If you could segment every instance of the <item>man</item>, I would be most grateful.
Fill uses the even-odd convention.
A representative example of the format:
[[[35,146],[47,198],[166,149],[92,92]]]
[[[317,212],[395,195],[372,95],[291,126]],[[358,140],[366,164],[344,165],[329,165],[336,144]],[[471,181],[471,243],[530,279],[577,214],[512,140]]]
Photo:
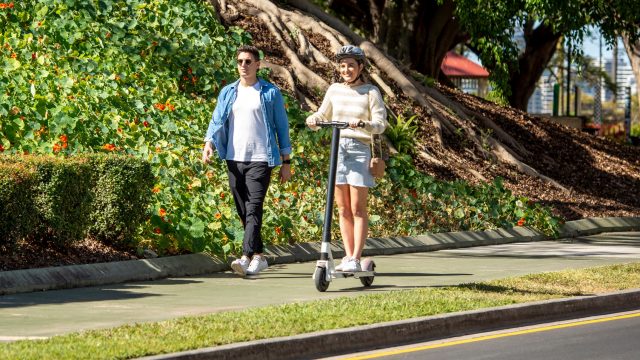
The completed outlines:
[[[244,227],[243,254],[241,258],[232,262],[231,267],[239,275],[254,275],[267,268],[268,264],[263,254],[263,243],[260,235],[262,224],[264,199],[269,185],[272,169],[280,164],[280,181],[285,182],[291,178],[290,159],[291,148],[288,121],[283,98],[279,89],[271,83],[257,77],[259,66],[259,49],[244,45],[237,50],[237,65],[240,79],[222,89],[206,134],[202,158],[205,163],[210,162],[214,145],[220,158],[226,161],[229,178],[229,183],[236,207]]]

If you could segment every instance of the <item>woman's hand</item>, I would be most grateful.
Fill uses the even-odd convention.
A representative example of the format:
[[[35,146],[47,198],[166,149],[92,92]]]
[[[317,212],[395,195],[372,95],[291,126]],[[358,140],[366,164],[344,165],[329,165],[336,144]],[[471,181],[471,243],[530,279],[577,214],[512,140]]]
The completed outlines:
[[[352,128],[364,128],[365,124],[364,121],[360,120],[353,120],[349,121],[349,126]]]
[[[315,131],[316,130],[320,128],[316,125],[318,118],[315,114],[313,114],[306,118],[306,125],[311,129]]]

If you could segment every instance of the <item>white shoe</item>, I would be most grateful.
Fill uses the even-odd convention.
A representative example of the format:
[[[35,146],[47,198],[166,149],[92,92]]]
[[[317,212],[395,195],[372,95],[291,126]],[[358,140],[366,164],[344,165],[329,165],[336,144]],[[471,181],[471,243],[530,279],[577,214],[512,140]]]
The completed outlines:
[[[355,258],[351,258],[347,263],[342,266],[342,271],[345,272],[357,272],[361,271],[360,260]]]
[[[336,266],[335,265],[335,270],[338,271],[343,271],[343,267],[348,263],[351,258],[352,257],[346,256],[344,257],[343,257],[340,264]]]
[[[265,257],[261,255],[254,255],[246,271],[247,276],[248,275],[255,275],[257,274],[268,267],[268,265],[267,261]]]
[[[239,259],[236,259],[231,263],[231,267],[234,272],[240,275],[244,276],[250,264],[250,260],[248,256],[244,255]]]

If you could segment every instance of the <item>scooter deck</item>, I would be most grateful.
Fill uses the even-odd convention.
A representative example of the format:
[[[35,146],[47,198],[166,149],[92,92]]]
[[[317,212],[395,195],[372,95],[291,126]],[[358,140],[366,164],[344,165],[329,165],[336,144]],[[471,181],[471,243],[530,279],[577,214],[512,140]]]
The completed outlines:
[[[367,277],[371,277],[375,276],[375,272],[373,271],[367,271],[351,272],[335,271],[331,273],[331,274],[333,278],[343,278],[352,277],[356,278]]]

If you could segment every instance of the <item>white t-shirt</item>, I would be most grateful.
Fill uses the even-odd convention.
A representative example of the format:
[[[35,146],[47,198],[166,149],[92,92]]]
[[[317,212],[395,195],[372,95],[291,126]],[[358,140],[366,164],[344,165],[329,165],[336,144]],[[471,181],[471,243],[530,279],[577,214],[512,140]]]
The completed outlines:
[[[260,83],[256,82],[253,86],[243,86],[239,84],[237,90],[237,97],[233,105],[229,120],[229,138],[227,146],[227,160],[242,161],[264,162],[268,161],[267,142],[267,131],[261,107],[260,96]]]

